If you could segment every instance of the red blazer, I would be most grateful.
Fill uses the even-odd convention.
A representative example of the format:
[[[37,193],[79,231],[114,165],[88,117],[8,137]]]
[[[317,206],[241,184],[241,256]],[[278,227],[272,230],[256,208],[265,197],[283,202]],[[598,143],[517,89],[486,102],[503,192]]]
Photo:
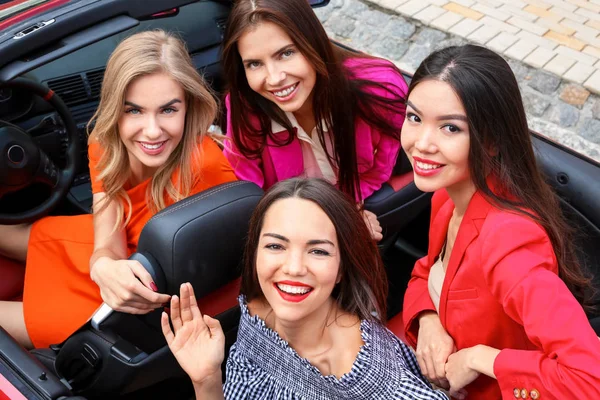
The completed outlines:
[[[460,227],[450,258],[441,294],[439,314],[443,326],[453,339],[458,350],[481,344],[487,345],[501,350],[494,363],[495,380],[483,375],[466,387],[470,399],[512,399],[516,398],[561,399],[600,399],[600,342],[591,327],[583,310],[557,274],[557,262],[548,235],[540,226],[527,217],[495,208],[478,191],[471,200]],[[426,310],[436,311],[428,291],[428,278],[430,269],[442,248],[454,206],[445,189],[433,195],[428,255],[416,262],[405,296],[403,313],[407,340],[412,346],[416,345],[418,330],[417,315]]]

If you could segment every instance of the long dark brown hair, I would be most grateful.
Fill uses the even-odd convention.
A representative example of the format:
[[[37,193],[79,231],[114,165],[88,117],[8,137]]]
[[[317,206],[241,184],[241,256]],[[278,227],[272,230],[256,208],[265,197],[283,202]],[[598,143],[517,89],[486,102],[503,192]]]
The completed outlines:
[[[451,46],[435,52],[425,59],[415,73],[409,89],[409,94],[421,81],[433,79],[448,83],[459,97],[466,112],[470,134],[469,171],[476,188],[494,205],[529,217],[542,226],[548,234],[558,261],[559,275],[580,303],[587,307],[589,298],[590,280],[582,270],[573,245],[572,232],[560,208],[558,197],[544,178],[536,162],[519,87],[510,67],[503,58],[492,51],[477,45]],[[487,179],[488,175],[494,177],[494,189],[490,188]]]
[[[363,319],[377,320],[385,324],[386,312],[387,279],[382,259],[361,215],[351,198],[338,190],[323,179],[294,178],[276,183],[263,197],[254,211],[250,221],[248,237],[245,250],[244,267],[242,272],[241,293],[245,295],[248,301],[264,297],[258,280],[256,265],[258,245],[265,215],[271,206],[278,200],[290,198],[305,199],[318,205],[327,215],[335,227],[339,247],[341,280],[334,289],[332,296],[342,310]]]
[[[286,32],[303,55],[315,69],[317,74],[312,103],[315,121],[325,121],[326,126],[316,125],[319,139],[329,158],[338,170],[338,185],[341,190],[360,200],[359,180],[356,151],[355,127],[356,119],[361,119],[384,134],[399,139],[402,119],[392,119],[390,115],[405,115],[405,94],[403,89],[389,83],[385,86],[379,83],[357,78],[344,66],[344,61],[351,57],[370,58],[379,66],[384,65],[382,61],[364,54],[356,54],[333,46],[320,22],[306,0],[237,0],[230,14],[223,44],[223,67],[229,84],[231,124],[227,129],[231,132],[234,144],[246,158],[259,158],[269,137],[278,147],[290,144],[294,138],[293,127],[283,111],[275,104],[252,90],[248,84],[237,44],[241,36],[261,22],[272,22]],[[274,136],[271,130],[272,119],[288,130],[288,136],[283,140]],[[324,129],[333,134],[333,154],[329,154],[325,144]],[[385,63],[389,68],[402,75],[392,63]],[[260,126],[251,123],[252,118],[258,118]]]

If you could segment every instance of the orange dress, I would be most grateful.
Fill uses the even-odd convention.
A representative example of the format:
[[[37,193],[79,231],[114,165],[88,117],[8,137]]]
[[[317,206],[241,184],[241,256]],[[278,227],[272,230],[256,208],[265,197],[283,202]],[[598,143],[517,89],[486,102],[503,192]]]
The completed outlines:
[[[27,331],[35,347],[44,347],[61,342],[86,322],[102,303],[99,288],[90,278],[89,260],[93,252],[93,218],[91,214],[87,215],[47,217],[37,221],[32,225],[28,248],[23,300],[24,306],[24,315]],[[236,180],[233,170],[212,138],[205,137],[200,145],[201,155],[194,164],[195,181],[191,193],[194,194],[216,185]],[[132,216],[126,227],[127,242],[129,254],[135,251],[143,227],[153,215],[147,205],[147,195],[151,178],[127,190],[132,204]],[[93,193],[103,192],[102,183],[96,180],[100,150],[98,145],[91,144],[88,151],[90,160],[90,174]]]

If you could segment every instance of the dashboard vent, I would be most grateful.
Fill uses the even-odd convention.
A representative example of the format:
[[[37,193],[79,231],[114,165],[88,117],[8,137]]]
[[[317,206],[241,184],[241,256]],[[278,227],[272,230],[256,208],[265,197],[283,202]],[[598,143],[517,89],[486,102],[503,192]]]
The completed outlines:
[[[103,68],[97,70],[86,73],[86,75],[90,89],[91,97],[92,99],[96,99],[100,97],[102,83],[104,75],[105,69]]]
[[[61,97],[67,106],[71,106],[82,103],[88,100],[88,94],[86,90],[83,78],[81,74],[77,74],[48,81],[47,83],[48,87]]]

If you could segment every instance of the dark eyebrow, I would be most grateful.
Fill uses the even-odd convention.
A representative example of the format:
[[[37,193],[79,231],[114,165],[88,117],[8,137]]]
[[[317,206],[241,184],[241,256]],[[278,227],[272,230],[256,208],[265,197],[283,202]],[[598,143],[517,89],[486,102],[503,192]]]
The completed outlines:
[[[309,245],[328,244],[334,247],[335,247],[334,243],[328,240],[324,239],[318,240],[320,239],[314,239],[316,240],[311,240],[306,243]]]
[[[180,103],[183,101],[179,100],[181,99],[175,98],[165,104],[160,106],[159,108],[165,108],[176,103]],[[145,108],[129,101],[125,101],[125,105],[127,105],[136,108],[142,109]]]
[[[468,120],[466,116],[461,114],[451,114],[449,115],[444,115],[437,117],[437,120],[443,121],[446,120],[459,120],[468,123]],[[407,105],[409,106],[418,113],[422,115],[422,113],[413,103],[408,100],[407,101]]]
[[[328,240],[324,239],[312,239],[314,240],[310,240],[306,243],[309,245],[328,244],[334,247],[335,247],[334,243]],[[265,233],[261,236],[267,236],[275,238],[285,242],[289,244],[290,240],[284,236],[274,233]]]
[[[263,236],[267,236],[275,238],[285,242],[288,242],[288,244],[290,240],[287,238],[281,235],[274,233],[264,233]]]
[[[272,55],[272,57],[273,57],[281,53],[290,48],[296,46],[292,43],[288,44],[275,51]],[[247,64],[253,62],[258,62],[261,60],[255,59],[244,59],[241,61],[245,64]]]

